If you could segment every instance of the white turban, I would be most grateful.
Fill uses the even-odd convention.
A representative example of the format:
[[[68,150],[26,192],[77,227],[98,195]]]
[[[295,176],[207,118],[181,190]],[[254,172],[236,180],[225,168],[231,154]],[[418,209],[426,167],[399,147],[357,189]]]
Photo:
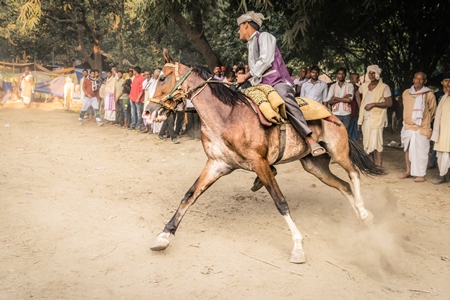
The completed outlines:
[[[378,80],[380,79],[380,77],[382,70],[378,65],[371,65],[367,67],[367,73],[372,72],[376,73],[375,74],[375,79]]]
[[[254,12],[255,11],[250,11],[245,14],[241,15],[237,20],[238,25],[243,24],[241,23],[252,21],[259,25],[261,28],[262,24],[262,21],[266,18],[264,18],[263,14]]]

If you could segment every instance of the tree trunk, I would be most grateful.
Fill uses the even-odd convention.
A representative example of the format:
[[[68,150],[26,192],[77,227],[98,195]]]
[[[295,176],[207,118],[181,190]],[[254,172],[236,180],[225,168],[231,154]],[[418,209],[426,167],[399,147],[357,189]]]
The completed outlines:
[[[117,37],[119,49],[119,70],[122,70],[123,68],[124,53],[123,38],[122,32],[123,28],[124,10],[125,10],[124,6],[125,6],[124,0],[122,0],[120,4],[119,19],[117,30]]]
[[[198,31],[195,27],[191,26],[183,16],[179,12],[175,12],[171,14],[174,20],[174,21],[186,35],[194,44],[202,54],[205,60],[210,71],[212,72],[215,66],[220,65],[220,59],[213,50],[210,45],[203,31]]]

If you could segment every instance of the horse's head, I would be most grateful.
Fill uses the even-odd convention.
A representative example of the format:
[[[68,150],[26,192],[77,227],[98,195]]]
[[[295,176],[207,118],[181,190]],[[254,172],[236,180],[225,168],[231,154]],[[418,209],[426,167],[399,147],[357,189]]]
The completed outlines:
[[[179,102],[183,101],[184,93],[188,90],[184,82],[189,75],[192,69],[190,69],[186,66],[174,61],[167,49],[163,49],[163,54],[166,62],[161,72],[156,85],[155,91],[152,98],[159,100],[160,104],[170,109],[174,109]]]

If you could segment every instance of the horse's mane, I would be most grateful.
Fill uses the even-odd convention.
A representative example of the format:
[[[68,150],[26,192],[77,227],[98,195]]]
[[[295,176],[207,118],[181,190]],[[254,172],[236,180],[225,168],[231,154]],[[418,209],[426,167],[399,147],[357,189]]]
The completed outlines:
[[[244,94],[239,91],[235,91],[229,88],[227,85],[219,83],[211,83],[207,85],[209,86],[213,95],[220,101],[226,105],[233,106],[239,103],[242,103],[249,106],[248,98]],[[207,80],[212,76],[204,67],[198,66],[193,69],[193,72],[200,76],[202,79]]]

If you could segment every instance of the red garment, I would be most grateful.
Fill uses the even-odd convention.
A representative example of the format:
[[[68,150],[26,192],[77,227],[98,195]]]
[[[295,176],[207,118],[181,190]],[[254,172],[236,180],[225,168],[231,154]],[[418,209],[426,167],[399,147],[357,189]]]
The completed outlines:
[[[131,90],[129,96],[131,101],[136,102],[144,102],[144,96],[143,81],[146,79],[141,74],[137,74],[139,75],[136,75],[133,81],[131,86]]]
[[[87,76],[83,81],[83,86],[82,86],[84,94],[88,97],[91,98],[95,98],[99,99],[99,90],[98,90],[94,92],[92,89],[92,82]]]

